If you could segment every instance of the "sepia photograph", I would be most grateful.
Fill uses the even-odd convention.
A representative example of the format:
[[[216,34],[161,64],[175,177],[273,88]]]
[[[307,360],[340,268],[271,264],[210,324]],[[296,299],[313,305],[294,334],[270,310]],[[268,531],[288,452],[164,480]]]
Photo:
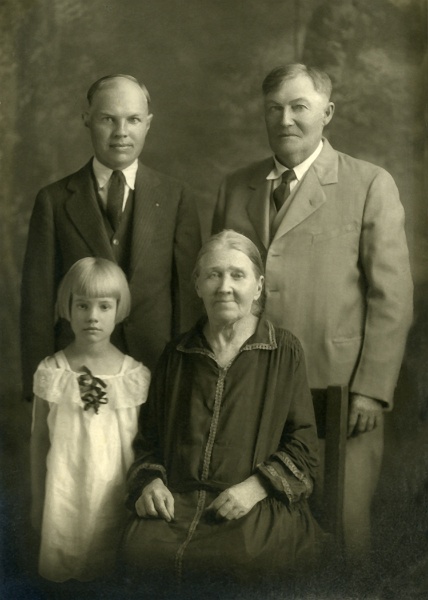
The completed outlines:
[[[5,600],[218,600],[423,600],[428,596],[428,11],[425,0],[5,0],[0,3],[0,224],[0,597]]]

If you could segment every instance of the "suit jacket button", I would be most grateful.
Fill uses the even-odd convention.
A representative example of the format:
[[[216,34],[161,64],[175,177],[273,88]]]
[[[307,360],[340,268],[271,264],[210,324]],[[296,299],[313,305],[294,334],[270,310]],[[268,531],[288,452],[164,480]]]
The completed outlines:
[[[115,246],[119,245],[119,240],[115,238],[113,240],[113,245],[115,245]]]

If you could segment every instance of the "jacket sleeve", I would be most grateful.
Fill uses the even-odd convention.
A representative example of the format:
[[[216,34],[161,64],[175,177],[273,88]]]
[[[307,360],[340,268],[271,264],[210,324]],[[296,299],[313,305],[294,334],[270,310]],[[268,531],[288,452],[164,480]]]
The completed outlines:
[[[297,357],[293,380],[289,389],[283,391],[291,396],[291,402],[286,422],[284,426],[278,450],[265,461],[257,466],[257,471],[280,498],[288,504],[293,504],[305,498],[309,497],[312,492],[319,460],[318,453],[318,441],[316,425],[311,393],[308,385],[303,351],[300,347]]]
[[[52,355],[54,350],[55,301],[58,267],[56,263],[56,250],[55,231],[53,211],[49,196],[45,190],[41,190],[36,199],[30,221],[28,238],[22,273],[20,321],[23,394],[26,399],[31,399],[33,375],[39,363],[45,356]]]
[[[404,225],[404,211],[400,201],[397,188],[391,176],[380,168],[369,188],[364,211],[360,242],[360,259],[366,282],[366,313],[363,348],[350,387],[351,392],[365,395],[382,401],[387,408],[391,408],[393,395],[405,348],[406,339],[412,320],[413,288]]]
[[[138,431],[133,444],[135,459],[128,472],[127,479],[127,491],[126,506],[132,510],[144,487],[152,480],[159,477],[167,486],[167,477],[161,445],[161,435],[162,421],[164,414],[164,406],[162,401],[165,397],[165,382],[167,377],[168,345],[159,361],[150,385],[149,393],[147,402],[142,405],[139,415],[139,424]]]
[[[195,198],[192,192],[186,188],[183,188],[177,214],[174,244],[174,270],[172,279],[173,311],[173,317],[172,321],[173,327],[171,338],[191,328],[203,312],[202,305],[196,293],[192,276],[198,254],[201,247],[201,228]]]

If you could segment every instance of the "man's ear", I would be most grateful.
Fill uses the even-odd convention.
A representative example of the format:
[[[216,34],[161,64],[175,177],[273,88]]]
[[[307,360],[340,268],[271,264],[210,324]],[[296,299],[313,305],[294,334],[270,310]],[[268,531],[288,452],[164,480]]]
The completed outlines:
[[[152,113],[148,115],[146,119],[147,129],[147,131],[150,127],[153,117],[153,113]]]
[[[89,116],[89,112],[88,111],[84,111],[81,116],[83,123],[85,127],[89,127],[89,120],[90,120]]]
[[[328,102],[324,112],[324,126],[326,126],[332,120],[335,108],[335,106],[333,102]]]

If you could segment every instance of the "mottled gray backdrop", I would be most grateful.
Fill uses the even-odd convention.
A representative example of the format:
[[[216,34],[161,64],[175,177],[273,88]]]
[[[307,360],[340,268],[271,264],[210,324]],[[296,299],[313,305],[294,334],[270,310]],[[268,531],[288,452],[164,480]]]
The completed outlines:
[[[386,167],[396,179],[407,215],[407,230],[416,289],[416,319],[397,392],[395,412],[388,419],[385,467],[376,505],[376,541],[382,563],[391,565],[384,575],[389,578],[403,557],[419,553],[428,518],[421,506],[420,494],[427,477],[428,324],[426,295],[428,284],[426,100],[427,96],[426,3],[422,0],[4,0],[0,4],[0,105],[1,212],[0,365],[1,389],[0,419],[2,448],[1,462],[2,548],[10,559],[4,562],[4,582],[10,598],[31,597],[27,578],[32,562],[28,524],[28,449],[30,408],[20,402],[18,323],[20,273],[30,212],[38,188],[79,168],[90,157],[89,137],[80,120],[87,89],[95,79],[112,72],[130,73],[145,82],[152,96],[154,119],[142,157],[147,164],[187,182],[197,190],[202,228],[206,236],[217,189],[225,173],[269,153],[261,109],[260,84],[266,72],[281,62],[303,60],[325,68],[334,79],[336,114],[326,134],[335,148]]]

